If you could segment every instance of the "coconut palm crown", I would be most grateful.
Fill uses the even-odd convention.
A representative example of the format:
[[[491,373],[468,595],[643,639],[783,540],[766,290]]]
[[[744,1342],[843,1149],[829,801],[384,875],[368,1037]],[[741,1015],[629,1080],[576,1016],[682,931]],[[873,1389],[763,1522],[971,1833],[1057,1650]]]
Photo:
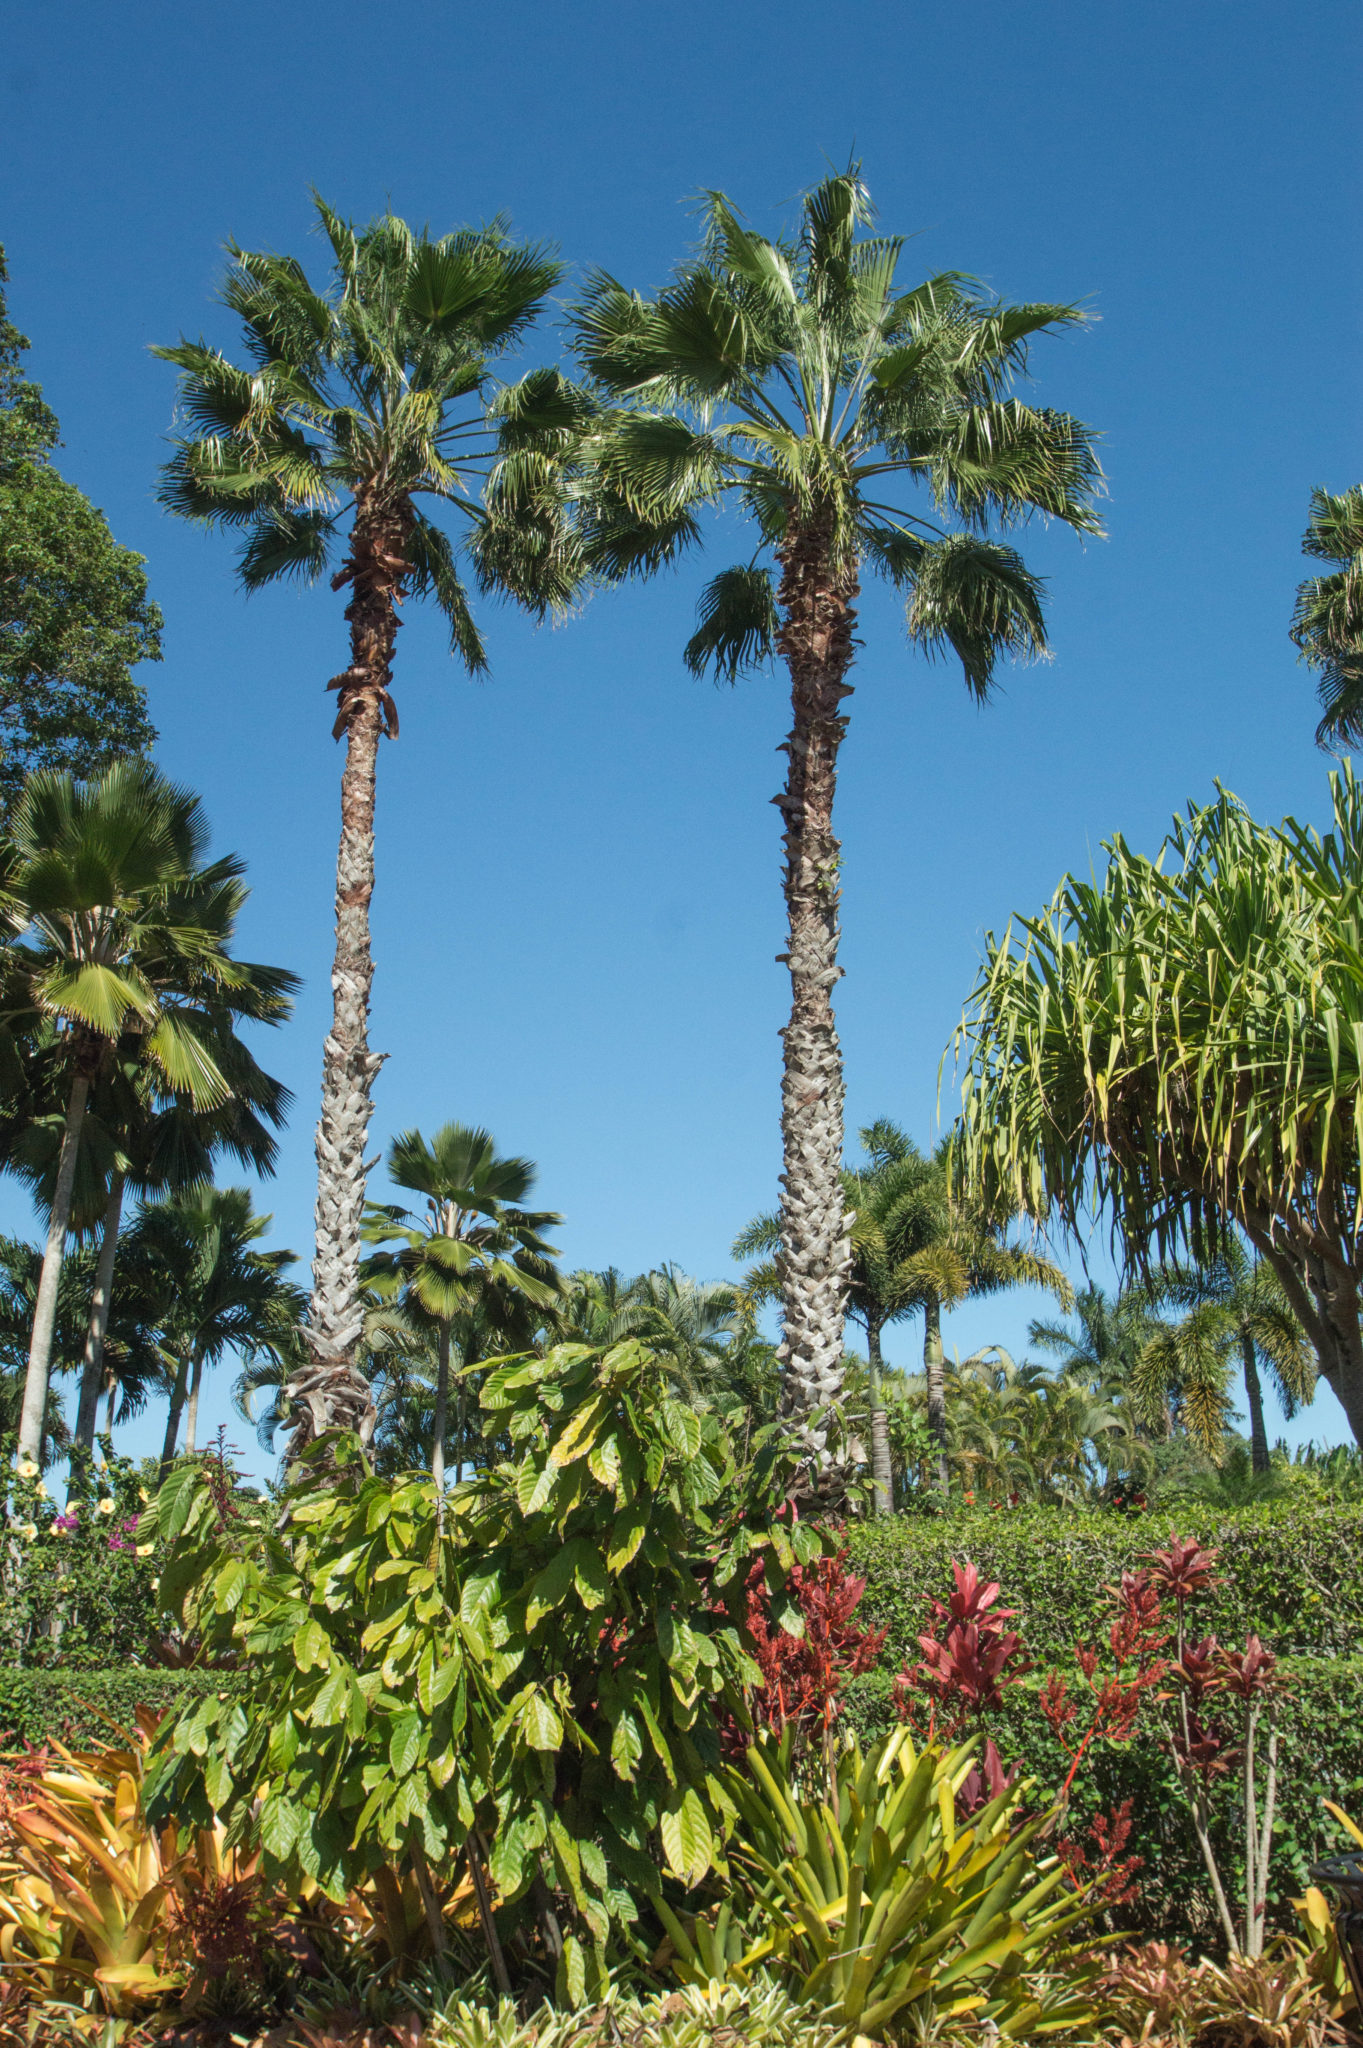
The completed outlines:
[[[190,429],[163,473],[162,502],[192,521],[240,530],[239,578],[248,590],[290,575],[349,589],[350,662],[326,686],[338,694],[334,734],[346,741],[337,878],[333,1019],[324,1054],[309,1360],[293,1385],[294,1456],[312,1436],[343,1426],[370,1433],[375,1411],[354,1355],[363,1327],[359,1266],[372,1083],[381,1059],[368,1048],[376,768],[379,736],[399,730],[390,686],[401,602],[409,595],[433,599],[448,621],[453,653],[471,673],[487,665],[460,564],[462,552],[481,587],[505,590],[538,612],[565,601],[573,581],[567,553],[556,553],[525,470],[525,447],[561,399],[557,373],[538,373],[499,397],[500,414],[486,403],[492,360],[520,338],[561,269],[545,251],[511,242],[502,222],[435,238],[387,214],[360,231],[317,200],[317,215],[333,261],[328,289],[317,291],[296,259],[229,246],[231,268],[220,299],[242,323],[245,367],[200,339],[155,351],[181,369],[180,410]],[[510,446],[521,453],[515,521],[487,509],[485,485]],[[423,508],[434,502],[465,522],[458,541]]]
[[[785,789],[774,799],[783,816],[792,1006],[784,1041],[781,1248],[783,1403],[810,1462],[830,1478],[839,1461],[832,1419],[841,1387],[843,1307],[851,1258],[842,1196],[843,1082],[831,997],[838,974],[839,847],[831,826],[838,749],[845,730],[860,574],[867,567],[904,594],[909,638],[930,655],[954,654],[975,697],[988,697],[1000,657],[1042,655],[1047,644],[1041,585],[1012,547],[991,533],[1041,512],[1091,534],[1100,473],[1089,431],[1066,413],[1033,408],[1012,393],[1034,337],[1084,320],[1072,304],[1001,305],[962,273],[943,273],[905,291],[896,283],[903,241],[871,233],[871,199],[855,165],[807,194],[795,235],[770,239],[751,231],[720,193],[704,200],[702,249],[651,299],[602,274],[592,277],[572,317],[577,356],[605,400],[584,464],[582,537],[592,567],[610,580],[654,571],[702,539],[702,514],[729,499],[751,520],[752,552],[708,582],[685,658],[692,671],[731,680],[779,653],[790,671],[793,714]]]

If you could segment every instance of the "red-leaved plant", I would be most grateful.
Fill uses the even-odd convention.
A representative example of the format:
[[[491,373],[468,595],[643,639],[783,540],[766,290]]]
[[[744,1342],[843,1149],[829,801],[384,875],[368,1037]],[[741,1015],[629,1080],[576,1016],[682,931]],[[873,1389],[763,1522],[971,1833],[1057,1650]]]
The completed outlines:
[[[747,1627],[761,1680],[748,1701],[753,1723],[779,1736],[789,1727],[795,1728],[797,1748],[816,1743],[826,1749],[834,1723],[842,1712],[842,1691],[848,1679],[871,1669],[879,1658],[888,1631],[862,1628],[854,1617],[867,1583],[848,1569],[845,1550],[792,1568],[786,1588],[803,1621],[803,1634],[791,1635],[771,1614],[759,1566],[755,1568],[747,1590]],[[720,1728],[724,1747],[731,1753],[742,1753],[751,1737],[732,1716]]]

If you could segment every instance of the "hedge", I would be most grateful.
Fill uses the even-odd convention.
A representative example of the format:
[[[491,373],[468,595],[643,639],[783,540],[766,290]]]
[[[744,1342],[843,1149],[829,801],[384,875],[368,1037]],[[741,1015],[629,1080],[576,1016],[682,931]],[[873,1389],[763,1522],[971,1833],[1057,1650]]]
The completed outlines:
[[[41,1743],[54,1737],[73,1747],[108,1738],[110,1723],[129,1725],[138,1706],[167,1710],[185,1697],[232,1688],[241,1681],[232,1673],[124,1666],[113,1670],[0,1669],[0,1752]]]
[[[1342,1847],[1340,1832],[1322,1806],[1327,1796],[1363,1822],[1363,1510],[1336,1506],[1298,1507],[1280,1502],[1234,1512],[1180,1511],[1171,1519],[1178,1531],[1218,1548],[1222,1584],[1195,1608],[1198,1634],[1214,1629],[1222,1641],[1241,1642],[1253,1631],[1284,1659],[1292,1689],[1280,1712],[1278,1821],[1271,1884],[1272,1919],[1281,1927],[1295,1924],[1290,1902],[1305,1886],[1311,1862]],[[1024,1510],[1002,1513],[976,1509],[937,1519],[898,1517],[848,1530],[849,1562],[868,1582],[859,1615],[890,1630],[878,1669],[848,1687],[847,1714],[864,1736],[880,1730],[893,1719],[890,1688],[902,1663],[916,1661],[929,1598],[948,1590],[953,1556],[999,1581],[1037,1671],[1010,1693],[989,1728],[1003,1758],[1037,1781],[1040,1795],[1059,1786],[1069,1762],[1038,1710],[1035,1694],[1052,1665],[1073,1678],[1075,1640],[1103,1642],[1114,1610],[1106,1590],[1170,1533],[1171,1517]],[[1145,1860],[1135,1921],[1164,1936],[1216,1942],[1205,1873],[1168,1758],[1155,1740],[1139,1735],[1128,1745],[1100,1745],[1088,1758],[1074,1788],[1072,1811],[1080,1833],[1093,1815],[1132,1799],[1133,1834],[1129,1848]],[[1237,1804],[1228,1790],[1220,1802],[1222,1869],[1241,1883]]]
[[[897,1669],[903,1656],[918,1657],[916,1638],[925,1621],[927,1597],[949,1590],[951,1559],[970,1560],[1002,1586],[1005,1604],[1021,1611],[1021,1628],[1030,1654],[1039,1661],[1066,1658],[1076,1640],[1105,1635],[1112,1608],[1106,1589],[1139,1564],[1140,1555],[1167,1541],[1171,1528],[1220,1550],[1221,1587],[1195,1609],[1200,1634],[1213,1629],[1221,1639],[1241,1642],[1254,1631],[1279,1655],[1347,1658],[1363,1653],[1363,1506],[1270,1504],[1228,1512],[1195,1507],[1142,1515],[1029,1508],[1001,1511],[961,1510],[940,1518],[897,1516],[848,1528],[850,1563],[868,1582],[861,1612],[891,1629],[884,1659]]]

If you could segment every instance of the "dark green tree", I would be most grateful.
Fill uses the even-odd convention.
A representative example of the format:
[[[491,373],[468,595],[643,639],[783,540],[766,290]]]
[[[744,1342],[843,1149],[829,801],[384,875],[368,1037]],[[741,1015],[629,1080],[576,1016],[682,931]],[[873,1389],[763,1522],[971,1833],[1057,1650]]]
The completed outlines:
[[[57,420],[21,364],[28,342],[9,319],[5,304],[6,264],[0,248],[0,811],[10,808],[28,772],[41,768],[66,769],[82,779],[98,774],[117,758],[145,750],[156,737],[146,712],[145,690],[132,671],[143,661],[160,659],[161,614],[148,597],[142,557],[115,543],[103,514],[52,465],[53,450],[59,445]]]
[[[1309,525],[1302,544],[1303,553],[1331,566],[1325,573],[1304,580],[1298,590],[1291,631],[1305,664],[1318,671],[1318,697],[1322,712],[1316,735],[1318,744],[1332,751],[1343,751],[1358,744],[1363,735],[1363,485],[1336,495],[1319,488],[1312,492]]]

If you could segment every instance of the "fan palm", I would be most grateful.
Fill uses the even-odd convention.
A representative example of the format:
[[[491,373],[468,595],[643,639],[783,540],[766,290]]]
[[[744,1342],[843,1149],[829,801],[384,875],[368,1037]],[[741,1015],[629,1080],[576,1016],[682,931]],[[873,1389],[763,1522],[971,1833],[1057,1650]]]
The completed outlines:
[[[1316,734],[1318,745],[1336,752],[1358,744],[1363,737],[1363,486],[1356,486],[1336,496],[1318,487],[1312,494],[1309,524],[1301,550],[1307,555],[1334,565],[1328,573],[1307,579],[1299,587],[1290,634],[1307,665],[1319,671],[1318,696],[1323,713]]]
[[[1202,1266],[1173,1262],[1153,1273],[1144,1292],[1153,1305],[1184,1309],[1183,1318],[1153,1334],[1141,1351],[1132,1378],[1132,1391],[1147,1413],[1160,1412],[1171,1395],[1176,1398],[1186,1427],[1209,1457],[1219,1454],[1233,1405],[1228,1387],[1236,1365],[1242,1370],[1250,1422],[1250,1454],[1253,1473],[1267,1474],[1271,1462],[1263,1412],[1261,1373],[1269,1375],[1288,1419],[1314,1398],[1317,1370],[1309,1345],[1275,1272],[1260,1259],[1252,1258],[1239,1238],[1227,1233],[1214,1257]]]
[[[450,1122],[428,1139],[413,1129],[393,1140],[388,1157],[389,1178],[400,1188],[425,1197],[424,1218],[396,1206],[370,1205],[364,1233],[369,1242],[397,1248],[378,1251],[366,1262],[365,1279],[378,1296],[401,1300],[411,1321],[435,1327],[439,1346],[432,1438],[432,1474],[439,1496],[444,1486],[446,1425],[451,1356],[458,1325],[476,1317],[499,1334],[498,1349],[512,1350],[529,1345],[538,1320],[559,1298],[560,1283],[543,1233],[563,1220],[557,1213],[532,1211],[521,1206],[535,1184],[536,1168],[529,1158],[499,1156],[489,1132]],[[462,1346],[464,1366],[474,1363],[467,1343]]]
[[[265,1251],[259,1248],[272,1219],[253,1210],[249,1189],[199,1184],[143,1205],[123,1237],[122,1267],[131,1303],[155,1332],[169,1387],[169,1406],[161,1461],[163,1474],[175,1454],[183,1418],[187,1453],[196,1449],[198,1411],[203,1373],[230,1351],[246,1359],[261,1355],[288,1356],[296,1347],[305,1296],[284,1274],[297,1256],[288,1250]]]
[[[870,235],[871,201],[857,169],[827,178],[805,197],[797,236],[769,240],[749,230],[721,194],[705,201],[703,249],[651,300],[597,275],[572,317],[578,357],[608,401],[588,449],[585,532],[589,560],[607,578],[651,572],[700,539],[700,512],[731,497],[755,525],[752,558],[721,572],[704,590],[686,664],[729,680],[779,654],[788,668],[793,703],[785,789],[774,800],[783,815],[792,1007],[784,1041],[781,1272],[785,1408],[808,1454],[826,1466],[840,1387],[844,1301],[852,1259],[843,1200],[843,1077],[831,998],[838,975],[839,846],[832,829],[838,751],[846,726],[860,573],[869,568],[906,595],[909,636],[930,654],[954,653],[974,696],[988,698],[1000,655],[1038,656],[1047,647],[1041,587],[1015,550],[985,532],[1041,513],[1096,533],[1093,497],[1100,476],[1090,433],[1068,414],[1032,408],[1010,393],[1033,337],[1083,320],[1073,305],[999,305],[957,272],[899,290],[900,239]],[[931,513],[907,510],[902,491],[925,485]]]
[[[936,1170],[898,1126],[883,1118],[858,1134],[869,1163],[857,1169],[843,1169],[842,1184],[851,1253],[846,1310],[865,1330],[867,1341],[867,1387],[875,1509],[879,1515],[890,1512],[893,1502],[893,1468],[884,1396],[882,1334],[888,1324],[917,1310],[914,1270],[902,1270],[901,1218],[917,1215],[916,1195]],[[781,1217],[774,1211],[753,1220],[737,1238],[731,1250],[735,1259],[761,1259],[744,1277],[744,1292],[755,1301],[778,1298],[780,1290],[778,1259],[781,1241]]]
[[[538,610],[566,598],[571,581],[565,558],[536,543],[528,519],[510,536],[480,509],[477,490],[497,451],[483,398],[493,359],[523,334],[561,270],[544,252],[510,242],[501,223],[434,239],[388,214],[360,232],[317,200],[317,212],[334,261],[330,286],[318,292],[294,259],[229,246],[233,264],[221,300],[242,321],[249,368],[198,341],[156,351],[181,369],[181,404],[196,434],[181,441],[163,476],[162,502],[190,520],[244,530],[238,575],[248,590],[291,575],[312,581],[337,563],[331,585],[349,590],[350,661],[328,686],[339,695],[333,735],[345,738],[336,893],[333,1020],[325,1042],[317,1156],[316,1238],[306,1366],[295,1379],[293,1456],[314,1433],[350,1426],[366,1436],[374,1425],[368,1385],[354,1360],[363,1318],[359,1273],[373,1079],[381,1062],[368,1046],[375,786],[379,737],[398,733],[390,685],[400,608],[406,596],[432,597],[449,623],[452,653],[474,674],[487,662],[459,566],[459,547],[418,503],[432,499],[468,518],[474,568],[484,586],[506,589]],[[524,437],[539,405],[555,406],[558,380],[552,373],[526,380],[505,403],[507,429]]]
[[[55,1169],[42,1275],[35,1310],[19,1439],[19,1455],[37,1455],[46,1403],[56,1303],[86,1109],[96,1080],[125,1036],[136,1041],[138,1063],[168,1092],[209,1113],[228,1102],[232,1084],[219,1063],[211,1016],[229,991],[236,1014],[268,1018],[285,1013],[294,978],[280,969],[247,966],[228,951],[246,891],[235,858],[206,863],[207,828],[199,799],[141,761],[120,761],[98,781],[84,786],[59,773],[32,776],[9,821],[8,914],[19,941],[7,951],[5,967],[11,1016],[41,1017],[58,1027],[66,1096],[61,1145]]]

